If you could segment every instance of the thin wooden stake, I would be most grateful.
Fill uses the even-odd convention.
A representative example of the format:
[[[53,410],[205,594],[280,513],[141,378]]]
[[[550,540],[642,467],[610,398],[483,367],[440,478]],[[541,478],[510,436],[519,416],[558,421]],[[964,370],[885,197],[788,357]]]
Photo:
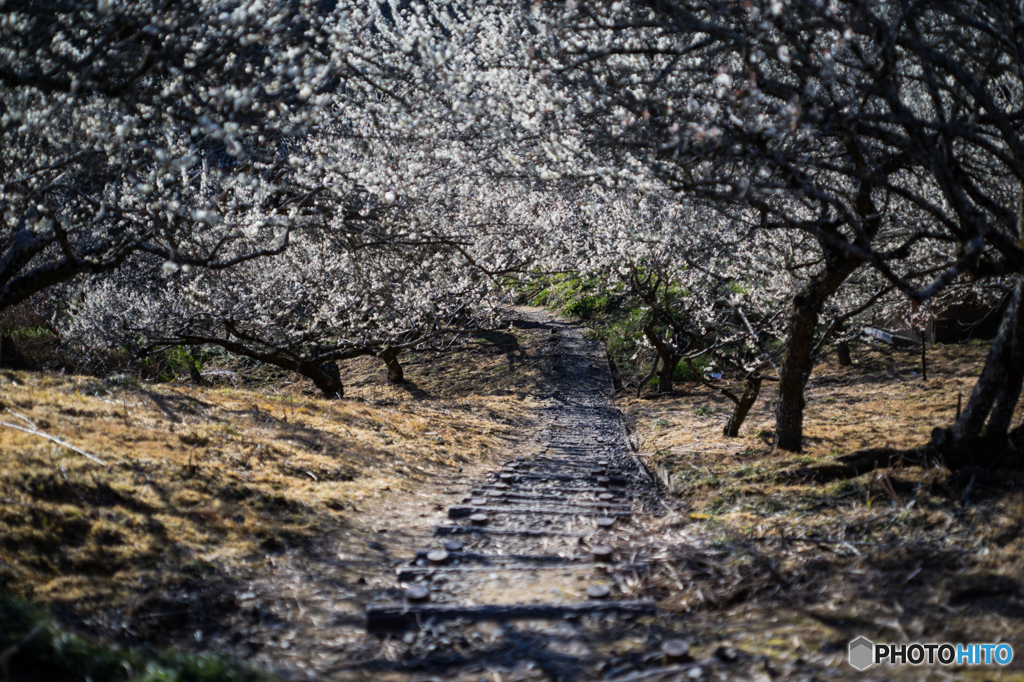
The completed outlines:
[[[922,347],[921,357],[922,373],[922,379],[927,382],[927,368],[926,357],[927,337],[923,328],[921,333]]]

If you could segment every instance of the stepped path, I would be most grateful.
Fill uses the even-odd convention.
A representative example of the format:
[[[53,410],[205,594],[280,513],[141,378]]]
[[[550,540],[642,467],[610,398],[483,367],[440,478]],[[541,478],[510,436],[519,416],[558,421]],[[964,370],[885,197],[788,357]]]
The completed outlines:
[[[532,446],[473,483],[459,503],[448,506],[449,522],[435,527],[433,537],[411,566],[397,568],[395,580],[403,589],[399,599],[385,598],[367,606],[367,629],[374,634],[416,628],[419,636],[443,623],[461,630],[471,623],[488,622],[483,630],[493,632],[495,623],[526,638],[549,638],[541,657],[561,659],[560,678],[583,672],[598,659],[596,648],[607,620],[619,630],[626,621],[656,612],[654,602],[637,597],[628,585],[647,569],[644,559],[628,548],[635,517],[647,513],[655,491],[646,472],[631,453],[618,412],[607,404],[613,385],[603,349],[567,324],[550,322],[541,425]]]
[[[273,585],[264,588],[279,595],[275,618],[261,620],[260,637],[268,642],[258,657],[294,669],[307,670],[311,679],[435,680],[586,680],[636,676],[677,662],[664,672],[697,680],[707,669],[685,667],[685,645],[659,626],[666,618],[644,591],[649,558],[644,539],[644,523],[663,510],[650,477],[631,449],[620,413],[608,403],[613,384],[605,352],[577,328],[535,309],[521,309],[519,323],[543,335],[542,379],[536,388],[539,410],[534,431],[524,433],[503,464],[439,481],[408,509],[394,508],[390,524],[380,524],[381,541],[368,543],[381,557],[340,549],[343,566],[305,565],[299,557],[283,558]],[[294,584],[292,595],[282,585]]]

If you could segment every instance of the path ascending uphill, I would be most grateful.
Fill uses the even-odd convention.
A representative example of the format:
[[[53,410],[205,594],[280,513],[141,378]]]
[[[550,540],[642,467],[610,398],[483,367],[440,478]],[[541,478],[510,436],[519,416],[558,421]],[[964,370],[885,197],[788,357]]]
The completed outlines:
[[[633,548],[638,519],[654,511],[654,487],[628,445],[620,414],[607,403],[613,385],[604,350],[574,327],[527,311],[528,322],[551,328],[544,370],[542,425],[531,447],[472,485],[461,502],[448,507],[449,523],[438,526],[413,564],[396,569],[395,581],[404,591],[391,590],[367,608],[367,629],[384,638],[392,631],[424,652],[417,663],[424,671],[447,678],[491,665],[516,671],[514,677],[571,679],[615,673],[608,665],[622,659],[622,641],[630,636],[637,618],[654,614],[655,604],[639,595],[642,576],[647,568],[644,553]]]

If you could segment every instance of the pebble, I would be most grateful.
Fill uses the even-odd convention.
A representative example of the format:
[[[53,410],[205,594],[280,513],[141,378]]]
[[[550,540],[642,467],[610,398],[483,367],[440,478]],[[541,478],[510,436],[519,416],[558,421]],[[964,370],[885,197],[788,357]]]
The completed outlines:
[[[414,585],[405,590],[405,595],[406,599],[411,602],[419,602],[429,600],[430,592],[426,586],[420,585]]]
[[[687,640],[679,639],[668,639],[662,645],[662,651],[668,662],[682,662],[690,659],[689,653],[690,644]]]

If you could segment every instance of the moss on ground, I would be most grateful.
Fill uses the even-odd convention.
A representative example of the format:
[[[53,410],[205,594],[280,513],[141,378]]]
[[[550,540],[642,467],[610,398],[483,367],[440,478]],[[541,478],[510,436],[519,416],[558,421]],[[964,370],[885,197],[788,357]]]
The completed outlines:
[[[9,682],[161,682],[270,682],[280,678],[242,662],[225,657],[116,647],[71,633],[57,626],[38,609],[0,591],[0,675]]]

